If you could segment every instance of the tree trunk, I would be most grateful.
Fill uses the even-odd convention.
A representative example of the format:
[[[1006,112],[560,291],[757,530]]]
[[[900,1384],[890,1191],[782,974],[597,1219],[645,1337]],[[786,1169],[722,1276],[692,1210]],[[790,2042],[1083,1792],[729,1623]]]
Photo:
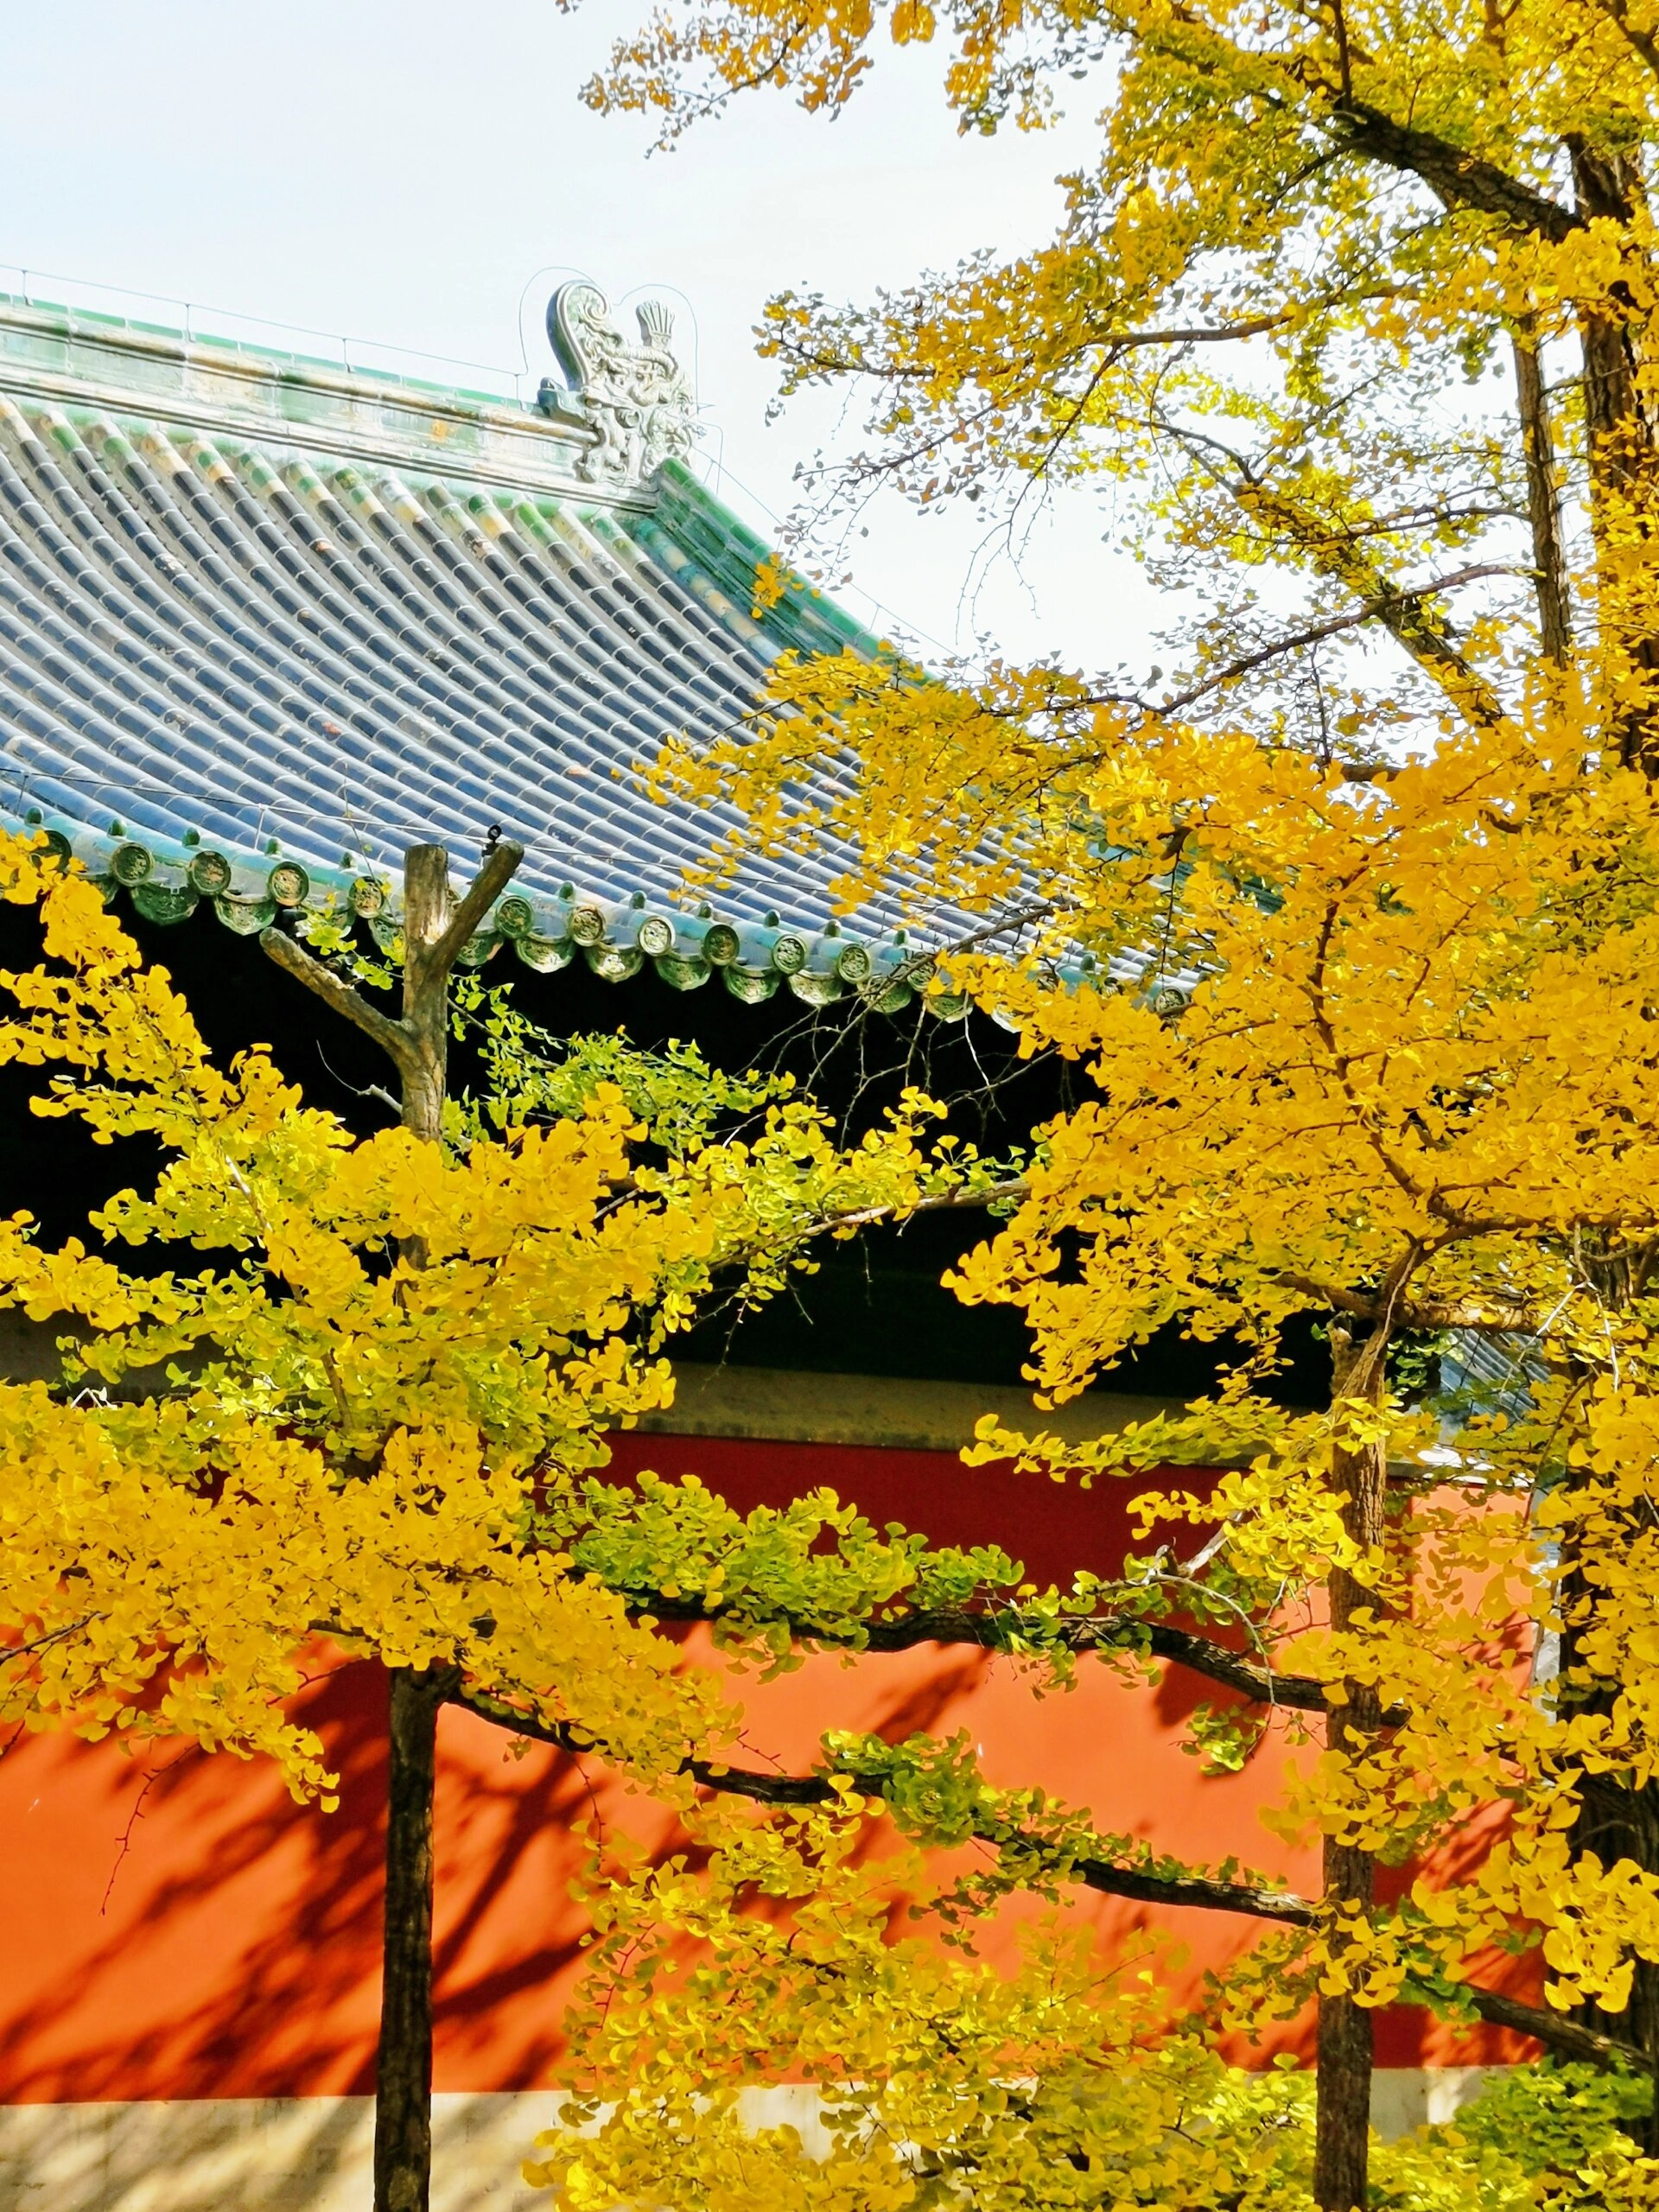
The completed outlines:
[[[388,1802],[382,2004],[378,2056],[374,2171],[374,2212],[429,2212],[432,2031],[433,1794],[437,1713],[460,1681],[455,1669],[391,1669],[390,1683]],[[457,905],[450,897],[448,851],[441,845],[416,845],[405,853],[404,1002],[401,1020],[392,1022],[294,938],[270,929],[261,940],[271,958],[372,1038],[391,1058],[400,1078],[403,1127],[425,1143],[441,1141],[447,1076],[450,976],[456,958],[524,858],[522,845],[493,833],[476,880]],[[421,1238],[404,1238],[397,1256],[406,1270],[423,1268],[428,1255]]]
[[[433,1826],[436,1719],[439,1707],[455,1679],[451,1670],[397,1669],[391,1670],[388,1792],[381,2012],[377,2069],[373,2212],[429,2212],[431,2158]],[[449,969],[434,965],[429,950],[444,931],[448,906],[448,861],[444,848],[429,845],[413,848],[405,857],[405,946],[403,1028],[413,1049],[401,1065],[403,1126],[426,1142],[439,1141],[446,1084]],[[399,1252],[405,1264],[421,1268],[426,1257],[421,1240],[409,1239]]]
[[[1590,450],[1592,510],[1611,493],[1638,488],[1653,455],[1651,432],[1642,406],[1634,325],[1637,306],[1626,286],[1616,279],[1606,308],[1585,307],[1580,315],[1585,434]],[[1577,205],[1584,218],[1630,226],[1635,219],[1643,193],[1639,171],[1628,157],[1591,149],[1581,142],[1569,142]]]
[[[403,1126],[423,1141],[440,1141],[446,1087],[450,961],[434,957],[449,920],[448,855],[442,846],[425,845],[411,848],[405,855],[404,972],[402,1029],[410,1050],[400,1065]]]
[[[1511,338],[1528,491],[1529,514],[1533,543],[1535,592],[1539,615],[1541,644],[1545,658],[1560,666],[1566,663],[1572,649],[1559,473],[1535,326],[1529,317],[1514,328]]]
[[[1659,638],[1653,635],[1644,604],[1637,605],[1635,628],[1624,620],[1615,555],[1631,528],[1650,542],[1659,492],[1659,435],[1643,397],[1638,335],[1643,317],[1628,288],[1614,283],[1610,311],[1581,310],[1579,325],[1583,366],[1583,411],[1589,467],[1590,512],[1599,569],[1599,602],[1603,643],[1619,638],[1634,671],[1647,679],[1643,696],[1617,712],[1612,721],[1624,759],[1650,776],[1659,774]],[[1594,1850],[1604,1861],[1626,1855],[1646,1872],[1659,1872],[1659,1788],[1610,1776],[1588,1778],[1581,1816],[1572,1834],[1575,1852]],[[1659,2156],[1659,1967],[1637,1958],[1627,2007],[1617,2014],[1586,2006],[1586,2022],[1643,2051],[1653,2085],[1653,2101],[1647,2120],[1630,2124],[1649,2156]],[[1577,198],[1583,214],[1630,226],[1646,200],[1640,169],[1630,156],[1594,152],[1569,141]],[[1614,1688],[1577,1680],[1582,1665],[1573,1613],[1594,1608],[1596,1595],[1567,1560],[1561,1590],[1569,1622],[1561,1637],[1557,1693],[1591,1712],[1611,1704]],[[1604,1266],[1592,1253],[1586,1264],[1611,1306],[1628,1306],[1636,1287],[1621,1268]]]
[[[1368,2199],[1370,2107],[1374,2059],[1372,2012],[1346,1994],[1320,1996],[1318,2023],[1316,2141],[1313,2194],[1320,2212],[1364,2212]],[[1324,1857],[1325,1900],[1351,1903],[1368,1911],[1373,1901],[1375,1862],[1369,1853],[1326,1839]]]
[[[1584,1808],[1569,1838],[1575,1857],[1592,1851],[1605,1863],[1625,1858],[1647,1873],[1659,1873],[1659,1784],[1633,1786],[1628,1777],[1616,1774],[1587,1777],[1581,1785]],[[1659,2156],[1659,1966],[1639,1957],[1634,1960],[1630,1992],[1625,2008],[1615,2013],[1592,2004],[1580,2015],[1586,2024],[1642,2052],[1652,2085],[1653,2101],[1646,2119],[1626,2124],[1649,2156]],[[1578,1649],[1583,1628],[1570,1622],[1561,1639],[1558,1694],[1565,1683],[1576,1684],[1566,1692],[1573,1710],[1594,1713],[1610,1711],[1617,1694],[1612,1685],[1591,1686],[1583,1681]],[[1569,1616],[1578,1605],[1589,1609],[1594,1599],[1582,1575],[1569,1565],[1563,1586]]]
[[[1602,2016],[1620,2037],[1640,2047],[1646,2058],[1653,2099],[1645,2119],[1627,2124],[1648,2157],[1659,2157],[1659,1967],[1639,1958],[1634,1963],[1631,1993],[1624,2016]],[[1647,1802],[1643,1847],[1632,1853],[1646,1872],[1659,1872],[1659,1854],[1652,1832],[1654,1809],[1651,1801],[1654,1794],[1650,1785],[1638,1794]]]
[[[1588,467],[1590,516],[1598,565],[1598,620],[1602,647],[1615,646],[1626,661],[1623,687],[1629,695],[1610,718],[1624,760],[1650,775],[1659,774],[1659,639],[1653,635],[1645,597],[1633,595],[1626,576],[1630,538],[1651,542],[1659,475],[1654,424],[1643,404],[1639,333],[1643,313],[1623,279],[1613,281],[1606,307],[1585,306],[1579,314],[1584,429]],[[1569,140],[1576,196],[1582,215],[1630,226],[1640,212],[1644,195],[1638,166],[1624,154],[1605,154]]]
[[[432,2052],[431,1934],[434,1893],[433,1817],[436,1715],[454,1677],[448,1670],[394,1669],[389,1673],[389,1757],[380,2029],[377,2064],[374,2152],[374,2212],[429,2212]]]
[[[1313,2194],[1320,2212],[1364,2212],[1368,2202],[1369,2131],[1374,2038],[1371,2012],[1346,1994],[1320,1996],[1318,2028],[1316,2136]],[[1383,1540],[1386,1466],[1382,1449],[1370,1447],[1333,1452],[1332,1484],[1346,1497],[1341,1516],[1350,1538],[1370,1551],[1380,1549]],[[1324,1853],[1324,1898],[1327,1906],[1369,1914],[1375,1895],[1375,1856],[1357,1847],[1328,1837]],[[1332,1325],[1333,1398],[1356,1397],[1376,1402],[1384,1385],[1383,1343],[1376,1338],[1356,1351],[1344,1330]],[[1380,1709],[1376,1689],[1350,1682],[1345,1703],[1332,1708],[1325,1725],[1328,1748],[1344,1755],[1361,1751],[1379,1725]],[[1340,1633],[1351,1627],[1356,1611],[1377,1601],[1347,1570],[1337,1569],[1330,1578],[1329,1599],[1332,1626]]]

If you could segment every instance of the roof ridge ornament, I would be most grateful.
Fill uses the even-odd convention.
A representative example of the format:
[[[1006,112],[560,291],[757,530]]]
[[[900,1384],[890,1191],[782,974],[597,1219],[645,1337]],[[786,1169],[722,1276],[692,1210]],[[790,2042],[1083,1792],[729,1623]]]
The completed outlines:
[[[661,300],[648,300],[635,308],[641,337],[636,344],[624,335],[602,291],[588,280],[573,280],[560,286],[549,302],[546,327],[556,357],[598,440],[576,460],[576,473],[582,480],[622,488],[645,483],[666,460],[688,457],[697,435],[696,402],[689,377],[673,349],[674,315]],[[541,385],[539,404],[550,413],[569,398],[565,389],[549,378]]]

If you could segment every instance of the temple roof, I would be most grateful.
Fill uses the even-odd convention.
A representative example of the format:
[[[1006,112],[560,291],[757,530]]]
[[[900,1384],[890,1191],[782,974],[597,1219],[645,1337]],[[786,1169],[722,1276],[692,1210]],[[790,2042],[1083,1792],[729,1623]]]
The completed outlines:
[[[783,981],[813,1003],[854,984],[894,1007],[910,998],[920,954],[879,903],[840,924],[831,918],[832,852],[752,864],[704,902],[684,882],[735,814],[659,807],[644,792],[634,765],[671,731],[712,735],[752,708],[771,662],[785,648],[877,650],[877,642],[830,601],[798,582],[766,613],[753,611],[763,543],[706,491],[689,465],[693,405],[661,307],[641,309],[639,341],[625,340],[592,287],[565,287],[549,318],[565,382],[549,378],[534,405],[0,296],[0,817],[41,827],[151,920],[180,920],[207,898],[231,929],[251,933],[286,909],[350,903],[389,938],[400,902],[399,855],[410,842],[447,842],[464,872],[494,830],[524,842],[527,861],[471,950],[474,963],[505,948],[541,970],[583,957],[602,976],[626,977],[647,962],[683,988],[719,974],[739,997],[766,997]]]

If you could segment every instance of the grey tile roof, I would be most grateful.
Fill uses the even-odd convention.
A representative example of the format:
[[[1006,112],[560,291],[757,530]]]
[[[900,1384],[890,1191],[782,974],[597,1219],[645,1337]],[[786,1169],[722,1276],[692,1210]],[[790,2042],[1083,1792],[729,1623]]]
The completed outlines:
[[[799,589],[759,621],[750,613],[760,543],[673,461],[646,486],[583,485],[584,423],[579,394],[538,410],[40,306],[0,301],[0,816],[41,825],[153,919],[178,919],[208,898],[229,927],[252,931],[284,907],[348,899],[387,933],[397,912],[398,854],[412,840],[442,840],[467,867],[494,824],[527,845],[526,866],[475,946],[553,969],[578,957],[619,980],[649,961],[682,988],[720,976],[740,997],[766,997],[783,982],[814,1002],[855,983],[895,1006],[910,997],[919,949],[893,936],[896,912],[878,906],[838,925],[830,918],[833,853],[754,864],[701,906],[683,878],[734,817],[658,807],[641,789],[633,766],[667,731],[716,732],[752,707],[769,662],[785,646],[876,645],[831,603]]]

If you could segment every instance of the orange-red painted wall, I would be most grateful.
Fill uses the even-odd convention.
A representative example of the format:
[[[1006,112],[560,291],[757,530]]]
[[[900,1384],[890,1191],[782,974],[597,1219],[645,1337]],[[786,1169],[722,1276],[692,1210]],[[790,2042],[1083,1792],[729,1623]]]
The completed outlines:
[[[383,1678],[371,1662],[329,1671],[304,1696],[342,1777],[340,1810],[331,1816],[294,1806],[268,1770],[169,1745],[143,1746],[136,1760],[116,1747],[26,1737],[0,1758],[0,2101],[324,2094],[372,2088],[378,1925]],[[1173,1673],[1150,1693],[1088,1669],[1076,1691],[1039,1700],[1006,1659],[935,1649],[847,1664],[822,1656],[778,1684],[741,1690],[756,1749],[804,1765],[826,1727],[971,1733],[993,1780],[1043,1785],[1092,1809],[1099,1823],[1202,1860],[1236,1854],[1306,1887],[1318,1878],[1313,1857],[1287,1852],[1262,1829],[1256,1813],[1274,1795],[1281,1751],[1271,1742],[1241,1777],[1209,1779],[1178,1745],[1188,1692]],[[669,1848],[675,1829],[658,1810],[574,1762],[537,1751],[513,1758],[499,1732],[450,1712],[440,1732],[436,2087],[498,2091],[547,2084],[559,2050],[558,2020],[580,1965],[582,1914],[568,1892],[594,1815]],[[617,1439],[618,1471],[694,1471],[740,1505],[828,1483],[880,1522],[897,1519],[943,1541],[999,1541],[1020,1554],[1035,1580],[1114,1567],[1128,1540],[1123,1490],[1057,1487],[1001,1469],[968,1471],[948,1453],[631,1436]],[[1408,2012],[1382,2018],[1378,2058],[1386,2064],[1468,2063],[1515,2053],[1492,2037],[1452,2038]],[[1190,1949],[1187,1983],[1254,1937],[1252,1923],[1192,1913],[1168,1920]],[[1155,1920],[1143,1907],[1092,1897],[1082,1907],[1122,1938]],[[1302,2048],[1302,2036],[1282,2030],[1267,2048]]]

